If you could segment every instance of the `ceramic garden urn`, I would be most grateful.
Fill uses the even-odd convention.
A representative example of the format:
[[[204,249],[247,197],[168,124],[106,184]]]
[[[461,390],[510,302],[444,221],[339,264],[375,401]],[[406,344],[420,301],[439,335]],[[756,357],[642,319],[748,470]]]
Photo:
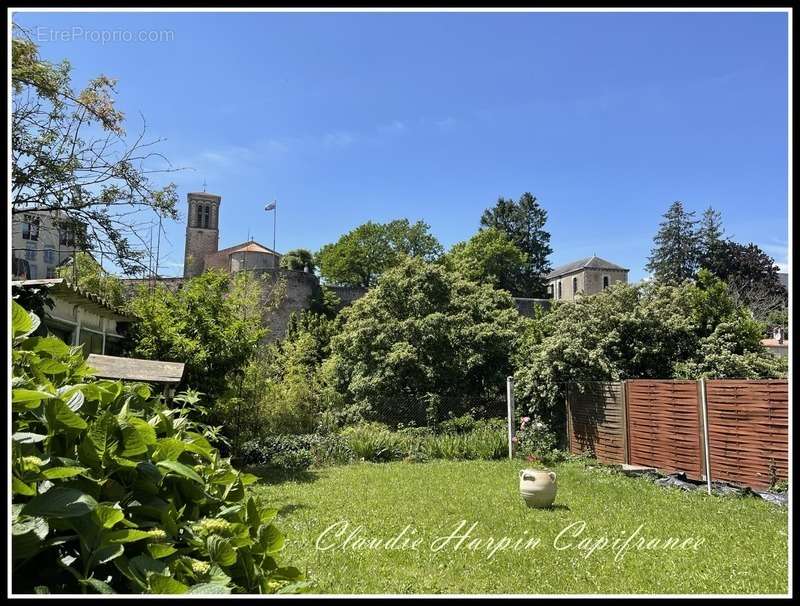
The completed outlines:
[[[557,490],[556,474],[551,471],[531,469],[525,469],[520,471],[519,475],[520,479],[519,489],[521,495],[528,507],[541,508],[546,508],[551,506],[554,502]]]

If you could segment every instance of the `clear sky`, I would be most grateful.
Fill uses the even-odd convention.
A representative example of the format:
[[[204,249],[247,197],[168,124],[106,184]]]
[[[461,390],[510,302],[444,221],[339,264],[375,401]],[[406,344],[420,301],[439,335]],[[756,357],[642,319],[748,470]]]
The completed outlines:
[[[76,85],[102,72],[118,79],[119,103],[135,133],[144,114],[150,136],[167,138],[159,148],[175,166],[191,168],[164,178],[177,183],[183,220],[187,193],[204,188],[221,195],[220,248],[253,238],[271,247],[273,214],[262,211],[265,201],[278,199],[277,249],[301,247],[315,250],[366,220],[423,219],[446,247],[477,232],[481,212],[500,196],[515,198],[530,190],[548,211],[554,265],[595,254],[631,269],[631,281],[642,278],[653,235],[668,204],[679,199],[700,214],[709,204],[722,212],[727,231],[739,241],[757,243],[785,266],[788,240],[787,113],[787,16],[779,13],[519,14],[17,13],[15,21],[33,30],[45,59],[72,61]],[[169,243],[162,245],[162,274],[181,274],[185,228],[182,220],[166,226]],[[97,32],[169,32],[161,42],[99,42]],[[72,40],[58,39],[66,29]]]

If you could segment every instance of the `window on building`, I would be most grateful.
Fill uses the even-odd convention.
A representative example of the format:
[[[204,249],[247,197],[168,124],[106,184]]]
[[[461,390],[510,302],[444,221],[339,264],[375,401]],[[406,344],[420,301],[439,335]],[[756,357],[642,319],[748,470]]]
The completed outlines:
[[[603,290],[607,289],[609,286],[609,277],[607,276],[603,276]]]
[[[199,204],[195,207],[197,208],[196,225],[197,227],[201,227],[202,225],[203,211],[203,206]]]
[[[45,263],[51,264],[55,264],[55,248],[51,245],[46,245],[44,251],[44,259]]]
[[[97,334],[89,331],[81,330],[79,338],[79,345],[83,345],[83,354],[87,356],[92,353],[98,354],[102,354],[102,335]]]
[[[29,279],[37,279],[39,278],[38,271],[36,264],[30,263],[29,266]]]
[[[204,208],[203,215],[203,227],[205,228],[209,228],[210,224],[210,206],[206,205]]]
[[[562,297],[562,284],[561,280],[559,280],[557,286],[557,299],[559,299],[559,301]]]
[[[28,240],[37,241],[39,233],[39,225],[40,219],[32,215],[24,214],[24,220],[22,224],[22,238]]]
[[[12,262],[12,272],[15,278],[22,279],[30,279],[30,269],[28,261],[20,257],[14,256]]]
[[[37,256],[37,251],[35,243],[28,242],[25,253],[25,258],[30,261],[31,260],[35,260]]]
[[[59,229],[59,244],[62,246],[75,246],[75,235],[73,230],[67,227],[63,227]]]
[[[577,277],[573,277],[572,280],[572,293],[574,297],[577,293],[578,289],[578,281]]]

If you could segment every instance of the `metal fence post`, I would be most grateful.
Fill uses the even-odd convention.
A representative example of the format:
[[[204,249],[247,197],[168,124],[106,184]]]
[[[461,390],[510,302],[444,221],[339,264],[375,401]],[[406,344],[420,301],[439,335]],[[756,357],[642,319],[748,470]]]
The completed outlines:
[[[702,432],[704,463],[708,494],[711,495],[712,493],[710,457],[710,450],[707,403],[706,382],[704,378],[699,379],[699,388],[701,411],[703,427]]]
[[[507,411],[508,433],[508,450],[509,460],[513,459],[514,450],[513,437],[514,394],[514,380],[512,376],[508,376],[507,379]]]
[[[630,464],[629,447],[628,422],[628,399],[627,380],[623,380],[621,383],[621,394],[622,398],[621,415],[623,450],[623,460],[624,464]]]

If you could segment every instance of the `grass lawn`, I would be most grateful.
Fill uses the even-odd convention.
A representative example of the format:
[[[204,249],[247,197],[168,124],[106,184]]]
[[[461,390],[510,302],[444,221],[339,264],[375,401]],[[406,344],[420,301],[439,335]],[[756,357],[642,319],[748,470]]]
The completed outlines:
[[[787,511],[754,498],[719,497],[658,487],[643,479],[630,478],[574,462],[554,467],[559,485],[556,507],[550,510],[527,509],[519,496],[517,475],[524,462],[494,461],[450,462],[361,464],[315,470],[302,479],[258,485],[254,492],[267,505],[280,509],[279,525],[288,536],[282,561],[306,570],[316,583],[316,593],[660,593],[787,593]],[[703,539],[683,549],[637,549],[635,538],[624,551],[619,545],[643,524],[638,536],[650,539]],[[463,519],[462,535],[477,523],[464,541],[440,539],[452,535]],[[410,527],[391,549],[384,543]],[[610,546],[588,553],[605,536]],[[574,536],[579,527],[569,525],[585,521],[585,530]],[[503,537],[508,538],[505,549],[496,549]],[[615,552],[610,543],[621,537]],[[318,540],[322,532],[338,523]]]

